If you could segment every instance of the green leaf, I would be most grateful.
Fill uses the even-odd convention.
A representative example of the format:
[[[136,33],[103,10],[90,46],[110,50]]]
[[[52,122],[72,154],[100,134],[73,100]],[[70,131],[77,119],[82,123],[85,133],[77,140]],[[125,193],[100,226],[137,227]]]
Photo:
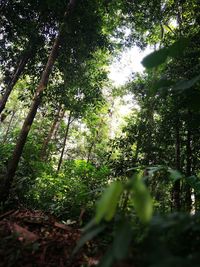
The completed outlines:
[[[168,52],[169,52],[169,56],[174,58],[177,57],[181,57],[183,54],[185,50],[188,46],[189,44],[189,40],[185,38],[182,38],[180,39],[169,47]]]
[[[128,254],[129,246],[131,242],[132,238],[132,233],[131,228],[128,222],[125,221],[117,230],[115,238],[113,244],[113,251],[115,259],[120,260],[124,259],[127,255]]]
[[[159,81],[155,82],[153,86],[154,90],[158,91],[156,90],[163,88],[167,88],[173,85],[175,83],[173,81],[165,79],[160,79]]]
[[[169,174],[170,172],[170,177],[173,182],[174,182],[184,177],[183,176],[178,170],[170,169],[168,169]]]
[[[167,57],[180,57],[184,54],[183,53],[188,46],[189,44],[189,40],[185,38],[182,38],[178,40],[178,41],[171,45],[172,46],[162,48],[146,56],[142,61],[143,66],[148,69],[159,66],[167,60]]]
[[[114,255],[112,249],[109,249],[103,257],[100,262],[99,267],[111,267],[113,263],[114,259]]]
[[[132,197],[134,206],[137,214],[142,223],[147,223],[151,220],[153,211],[153,208],[152,199],[148,190],[144,183],[139,174],[133,178],[133,182],[132,193],[133,191]]]
[[[96,223],[98,223],[103,219],[107,220],[105,221],[110,221],[113,217],[115,213],[118,202],[119,199],[123,191],[123,186],[121,182],[117,181],[118,182],[113,182],[105,191],[102,196],[97,205],[96,213],[95,218]]]
[[[95,219],[94,218],[88,222],[82,229],[83,232],[87,232],[88,231],[96,225]]]
[[[127,255],[132,238],[132,233],[130,224],[126,221],[117,229],[115,238],[114,239],[112,246],[109,248],[104,256],[101,261],[99,267],[109,267],[113,265],[114,260],[120,260],[124,259]]]
[[[168,54],[168,50],[167,48],[163,48],[157,51],[153,52],[145,57],[142,61],[142,65],[148,69],[151,68],[156,67],[165,62],[167,58]]]
[[[93,229],[85,233],[79,240],[72,254],[75,255],[84,244],[92,239],[100,233],[105,229],[105,226],[101,225],[102,226],[97,226]]]
[[[173,90],[185,90],[190,88],[197,83],[200,79],[200,75],[197,75],[197,76],[193,78],[190,80],[183,80],[178,82],[173,86]]]
[[[162,166],[163,165],[159,165],[157,166],[150,167],[146,170],[148,170],[148,175],[151,176],[155,174],[155,173],[159,171],[166,170],[166,167]]]
[[[186,177],[185,179],[186,183],[190,185],[195,191],[195,193],[199,195],[200,193],[200,179],[196,176],[189,176],[191,177]]]

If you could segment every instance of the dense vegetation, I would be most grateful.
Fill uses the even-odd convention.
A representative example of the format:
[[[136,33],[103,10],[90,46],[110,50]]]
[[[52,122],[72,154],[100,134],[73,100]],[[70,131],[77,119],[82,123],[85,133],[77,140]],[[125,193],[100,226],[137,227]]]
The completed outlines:
[[[62,0],[2,0],[0,6],[0,63],[0,211],[3,216],[7,211],[23,209],[41,211],[55,216],[64,223],[74,222],[77,228],[84,226],[83,236],[77,241],[77,246],[72,248],[70,257],[75,257],[88,241],[97,244],[90,254],[97,256],[99,266],[199,266],[200,228],[200,99],[200,12],[197,0],[136,1]],[[142,63],[145,68],[144,73],[133,73],[127,83],[120,87],[115,87],[108,78],[109,68],[112,62],[121,52],[136,45],[142,49],[150,45],[155,50],[143,59]],[[3,266],[23,266],[16,262],[20,258],[16,251],[16,243],[5,237],[0,242],[0,256],[4,259]],[[126,119],[119,114],[119,103],[127,94],[135,104]],[[9,254],[5,254],[6,248],[13,242],[14,249]],[[72,266],[87,266],[82,263]],[[31,249],[37,250],[33,243]],[[121,122],[116,125],[117,118]]]

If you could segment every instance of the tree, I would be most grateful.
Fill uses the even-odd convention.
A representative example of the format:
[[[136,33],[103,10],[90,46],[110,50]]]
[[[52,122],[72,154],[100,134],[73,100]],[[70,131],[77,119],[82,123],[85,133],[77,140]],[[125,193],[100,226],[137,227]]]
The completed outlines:
[[[67,59],[66,62],[67,67],[71,60],[75,63],[81,64],[80,59],[82,57],[82,64],[84,64],[84,60],[88,58],[100,47],[105,47],[105,45],[108,40],[108,34],[106,31],[102,31],[102,28],[105,27],[104,13],[108,13],[102,4],[100,6],[98,1],[92,3],[88,0],[89,7],[85,8],[85,2],[82,1],[77,7],[73,16],[72,12],[75,4],[73,0],[68,3],[68,5],[64,20],[68,21],[61,24],[59,33],[55,39],[45,67],[42,74],[39,84],[37,88],[28,114],[25,120],[12,157],[8,165],[8,170],[5,181],[4,189],[1,190],[5,192],[2,200],[8,196],[8,192],[14,176],[29,132],[38,108],[41,103],[43,93],[46,87],[55,62],[58,55],[59,46],[61,49],[60,51],[63,56],[61,58]],[[85,12],[82,14],[81,8],[84,8]],[[87,30],[87,34],[85,34],[86,28]],[[76,61],[78,57],[80,61]],[[59,7],[59,13],[60,11],[60,5]]]
[[[52,69],[56,59],[63,32],[63,29],[61,29],[57,36],[55,40],[46,65],[41,77],[38,87],[37,87],[35,95],[29,112],[24,122],[22,129],[11,160],[10,161],[8,166],[8,170],[6,176],[3,188],[1,197],[1,201],[5,201],[5,200],[8,196],[10,187],[17,168],[26,140],[28,134],[31,126],[32,124],[42,97],[42,94],[47,85]],[[72,11],[75,5],[75,1],[72,0],[68,5],[67,9],[65,13],[65,17],[66,17],[71,14]]]

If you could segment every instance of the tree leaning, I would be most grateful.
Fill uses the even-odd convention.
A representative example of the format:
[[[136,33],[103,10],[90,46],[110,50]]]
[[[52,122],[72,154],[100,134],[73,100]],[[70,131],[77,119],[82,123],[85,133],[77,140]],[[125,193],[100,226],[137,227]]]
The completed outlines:
[[[30,130],[39,106],[42,99],[42,95],[44,91],[47,86],[52,69],[58,55],[58,52],[64,31],[63,27],[65,23],[63,23],[57,36],[55,40],[47,62],[43,72],[34,97],[28,114],[25,120],[23,125],[16,145],[11,159],[8,164],[7,172],[1,186],[0,197],[0,202],[5,202],[9,195],[10,188],[18,166],[19,160],[20,160],[27,137]],[[67,9],[64,15],[64,19],[73,12],[76,2],[75,0],[70,0],[69,5],[68,3]]]

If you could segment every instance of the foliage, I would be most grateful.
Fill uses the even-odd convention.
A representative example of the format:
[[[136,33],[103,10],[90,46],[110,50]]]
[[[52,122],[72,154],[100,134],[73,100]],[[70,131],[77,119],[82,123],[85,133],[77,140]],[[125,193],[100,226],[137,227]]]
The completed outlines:
[[[10,155],[13,148],[13,145],[12,144],[8,144],[4,145],[5,144],[0,144],[0,156],[1,160],[0,165],[0,173],[4,173],[5,171],[5,167]]]
[[[200,229],[199,228],[199,214],[193,215],[193,216],[186,214],[179,214],[175,213],[162,217],[155,217],[152,222],[150,226],[147,234],[143,241],[139,245],[141,255],[138,254],[138,259],[143,265],[150,266],[181,266],[198,266],[199,259],[199,255],[197,251],[197,247],[199,246],[199,240],[198,238]]]
[[[20,167],[20,172],[18,172],[15,184],[13,186],[13,191],[14,195],[10,195],[15,199],[9,201],[16,200],[16,194],[17,196],[17,201],[28,207],[32,207],[46,211],[56,215],[64,219],[73,218],[78,220],[81,210],[85,210],[87,213],[91,213],[96,199],[104,186],[109,174],[109,169],[105,166],[103,166],[99,169],[84,161],[66,161],[61,172],[58,174],[53,170],[50,164],[38,162],[34,161],[33,166],[29,159],[29,163],[23,162],[24,168]]]
[[[36,178],[35,184],[34,184],[32,189],[28,192],[28,200],[32,202],[31,204],[36,207],[48,211],[64,218],[68,218],[70,213],[71,218],[79,215],[82,207],[88,202],[87,195],[89,192],[88,188],[84,185],[82,181],[76,177],[72,177],[68,176],[68,177],[62,174],[56,175],[50,175],[43,173],[40,177]]]
[[[133,266],[198,266],[199,258],[197,249],[199,244],[200,172],[200,118],[200,76],[199,23],[198,0],[182,1],[101,1],[97,0],[77,1],[73,9],[67,9],[73,1],[34,1],[33,0],[3,1],[2,8],[0,37],[2,45],[0,49],[1,94],[8,98],[2,107],[0,122],[0,175],[2,208],[11,208],[23,206],[33,209],[40,209],[53,214],[64,220],[74,220],[80,224],[90,221],[75,249],[74,254],[99,234],[98,244],[104,254],[99,265],[103,267],[115,266],[118,261]],[[154,46],[154,51],[141,61],[146,70],[140,74],[134,74],[127,84],[119,89],[121,96],[132,94],[137,105],[126,119],[122,130],[117,129],[119,134],[116,138],[112,129],[113,115],[118,118],[119,114],[113,114],[116,91],[110,85],[108,77],[110,63],[122,48],[132,47],[134,43],[143,48],[149,45]],[[17,251],[13,256],[13,262],[17,257]],[[63,20],[64,10],[68,13]]]

